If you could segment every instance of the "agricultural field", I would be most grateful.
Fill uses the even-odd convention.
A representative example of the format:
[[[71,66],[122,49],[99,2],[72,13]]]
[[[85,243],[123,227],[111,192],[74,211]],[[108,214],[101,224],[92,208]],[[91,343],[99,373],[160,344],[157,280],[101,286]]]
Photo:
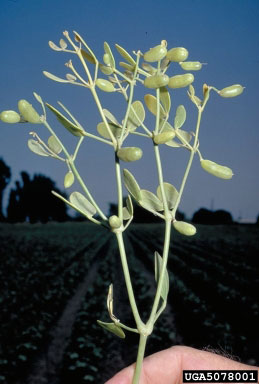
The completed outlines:
[[[134,327],[133,319],[129,307],[116,242],[112,234],[91,224],[74,222],[66,223],[0,225],[1,258],[0,271],[0,384],[32,384],[103,383],[118,370],[134,361],[137,347],[137,334],[126,333],[126,339],[120,339],[99,327],[95,320],[109,321],[106,305],[107,292],[110,283],[114,283],[114,314],[126,324]],[[196,237],[187,238],[173,232],[168,268],[170,279],[170,289],[167,308],[157,322],[154,333],[148,342],[147,354],[178,344],[210,349],[237,357],[243,362],[259,365],[259,227],[250,225],[208,226],[199,225]],[[163,245],[163,224],[142,225],[131,225],[125,234],[125,242],[136,295],[143,318],[147,320],[155,287],[153,259],[154,251],[161,252]]]

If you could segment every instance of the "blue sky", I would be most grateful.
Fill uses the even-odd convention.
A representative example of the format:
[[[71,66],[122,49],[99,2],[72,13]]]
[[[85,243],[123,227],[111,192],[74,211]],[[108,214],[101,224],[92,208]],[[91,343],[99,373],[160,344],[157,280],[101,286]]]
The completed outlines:
[[[36,105],[32,94],[35,90],[46,101],[53,105],[59,100],[67,106],[88,130],[94,132],[100,120],[87,91],[78,87],[53,82],[43,76],[42,71],[46,70],[61,76],[68,72],[64,65],[71,57],[67,54],[52,51],[47,44],[50,39],[58,44],[64,30],[79,32],[101,59],[103,54],[103,42],[107,41],[112,47],[116,42],[130,51],[139,49],[143,52],[160,43],[161,39],[166,39],[169,47],[183,46],[189,50],[189,59],[208,63],[195,76],[194,84],[197,94],[201,93],[202,83],[213,85],[219,89],[232,84],[240,83],[246,87],[243,95],[233,99],[223,99],[213,93],[204,115],[201,126],[200,149],[204,157],[232,168],[235,175],[232,180],[224,181],[202,171],[197,156],[180,207],[189,217],[200,207],[229,210],[235,219],[239,217],[255,219],[259,213],[259,179],[258,175],[259,145],[259,110],[258,106],[259,74],[259,4],[258,0],[231,0],[133,1],[129,2],[113,1],[75,0],[71,2],[56,0],[2,0],[0,15],[1,35],[0,110],[17,109],[17,100],[26,99]],[[0,122],[0,155],[12,169],[12,184],[18,178],[21,171],[25,170],[31,174],[42,173],[57,181],[57,185],[63,190],[63,180],[66,170],[63,163],[34,155],[27,147],[30,130],[36,130],[42,138],[48,137],[43,126],[37,126],[21,124],[9,125]],[[100,205],[106,210],[108,202],[114,201],[114,174],[111,150],[98,143],[87,140],[78,158],[78,166],[90,189]],[[144,143],[144,157],[136,164],[125,165],[134,174],[142,188],[155,191],[156,185],[152,148]],[[179,186],[187,156],[184,150],[163,148],[163,155],[165,180]],[[172,122],[175,109],[180,104],[184,104],[187,111],[186,129],[193,130],[195,122],[195,110],[186,95],[186,88],[172,94]],[[103,106],[121,119],[125,105],[118,95],[103,95]],[[50,122],[62,137],[64,131],[50,115]],[[64,132],[65,142],[73,148],[75,139]],[[155,122],[150,115],[147,120],[151,125]],[[136,145],[142,145],[143,141],[139,141]],[[5,201],[9,198],[7,190]],[[138,98],[144,97],[140,92]]]

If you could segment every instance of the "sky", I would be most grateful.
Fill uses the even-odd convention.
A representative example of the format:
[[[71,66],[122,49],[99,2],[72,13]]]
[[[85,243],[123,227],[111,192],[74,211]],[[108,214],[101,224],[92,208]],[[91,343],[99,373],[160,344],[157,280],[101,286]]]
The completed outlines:
[[[246,89],[238,98],[224,99],[213,93],[202,117],[199,148],[203,157],[234,169],[234,177],[230,180],[223,180],[206,173],[200,166],[198,155],[194,162],[179,209],[190,218],[200,207],[229,210],[235,219],[255,220],[259,213],[259,178],[258,174],[259,146],[259,106],[258,101],[259,79],[259,0],[163,0],[157,1],[149,0],[124,2],[118,1],[75,0],[70,2],[58,0],[1,0],[0,19],[1,70],[0,75],[0,110],[17,110],[17,100],[26,99],[40,112],[40,108],[32,93],[37,92],[43,100],[57,107],[57,101],[61,101],[89,132],[96,133],[96,126],[101,120],[87,89],[51,81],[41,73],[45,70],[63,78],[68,71],[64,64],[72,57],[68,54],[51,50],[48,45],[49,40],[58,43],[63,31],[68,30],[72,37],[74,29],[81,34],[101,60],[103,55],[103,42],[107,41],[113,49],[117,61],[122,61],[113,48],[116,42],[130,52],[139,50],[143,53],[166,39],[169,48],[182,46],[189,50],[189,60],[206,63],[201,71],[195,73],[194,85],[197,95],[201,95],[202,85],[206,83],[220,89],[233,84],[242,84]],[[27,142],[30,137],[29,132],[36,131],[43,140],[49,137],[44,126],[28,124],[5,124],[0,121],[0,156],[12,170],[12,180],[4,196],[7,204],[9,190],[20,177],[20,171],[26,171],[30,174],[44,174],[55,180],[59,189],[64,190],[63,181],[67,170],[63,162],[35,155],[28,149]],[[77,160],[78,169],[99,205],[107,212],[109,202],[116,201],[116,192],[112,148],[87,138],[81,148]],[[128,144],[143,147],[143,158],[135,163],[125,165],[134,175],[141,187],[155,192],[158,183],[152,147],[145,139],[137,138],[135,142],[131,137]],[[188,152],[183,149],[175,149],[162,145],[161,149],[164,168],[164,179],[179,188],[188,159]],[[172,114],[169,120],[172,124],[177,105],[183,104],[187,111],[187,119],[184,128],[193,132],[196,121],[196,109],[187,97],[185,88],[172,92]],[[120,94],[107,94],[100,91],[99,95],[103,103],[118,119],[122,120],[125,103]],[[48,112],[48,121],[72,152],[77,141]],[[154,119],[147,111],[146,121],[153,131]],[[135,98],[143,101],[144,91],[138,87]],[[80,191],[80,187],[76,184],[66,192]],[[168,75],[182,73],[177,66]]]

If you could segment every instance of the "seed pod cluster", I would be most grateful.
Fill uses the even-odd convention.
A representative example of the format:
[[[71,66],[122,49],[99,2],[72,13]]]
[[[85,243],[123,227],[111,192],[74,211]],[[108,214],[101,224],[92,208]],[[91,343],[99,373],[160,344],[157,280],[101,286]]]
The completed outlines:
[[[200,162],[203,169],[209,173],[217,177],[224,179],[231,179],[233,175],[233,173],[231,169],[225,166],[220,165],[212,161],[203,159]]]
[[[123,147],[125,148],[120,148],[117,152],[117,156],[118,156],[120,160],[127,162],[131,162],[139,160],[142,157],[143,153],[141,148],[137,147]]]
[[[228,98],[235,97],[239,95],[243,92],[244,88],[244,87],[238,84],[237,84],[224,88],[218,92],[220,96],[225,97],[223,98]]]
[[[115,90],[114,85],[109,81],[105,79],[99,78],[98,78],[95,83],[98,88],[105,92],[114,92]]]
[[[144,54],[144,60],[148,62],[156,62],[163,59],[166,55],[167,54],[167,50],[165,45],[160,44],[152,48]]]
[[[10,110],[5,110],[7,111],[2,111],[0,114],[0,120],[1,120],[6,123],[18,123],[20,120],[20,116],[16,111]]]
[[[170,49],[167,53],[166,56],[166,58],[170,61],[177,62],[181,62],[186,60],[188,58],[188,54],[189,54],[187,49],[182,47],[178,47]]]
[[[74,175],[72,171],[68,171],[65,176],[64,181],[64,187],[67,188],[71,187],[73,185],[74,181]]]
[[[167,85],[169,81],[169,77],[166,75],[154,75],[152,76],[146,77],[144,81],[144,85],[148,88],[153,89],[159,88]]]
[[[29,102],[27,102],[27,101],[23,99],[18,102],[18,108],[21,114],[24,118],[27,121],[31,123],[40,123],[40,117],[39,115]]]
[[[193,74],[189,73],[185,73],[187,74],[172,76],[169,80],[168,87],[171,88],[182,88],[188,86],[194,81],[194,77]]]
[[[118,229],[121,225],[122,224],[120,218],[118,216],[114,215],[113,215],[109,217],[109,224],[112,229]]]
[[[187,236],[193,236],[196,232],[196,228],[192,224],[182,221],[174,221],[173,223],[173,227],[180,233]]]
[[[155,144],[164,144],[171,140],[175,137],[175,133],[172,129],[171,131],[167,131],[160,133],[156,135],[155,135],[153,139]]]

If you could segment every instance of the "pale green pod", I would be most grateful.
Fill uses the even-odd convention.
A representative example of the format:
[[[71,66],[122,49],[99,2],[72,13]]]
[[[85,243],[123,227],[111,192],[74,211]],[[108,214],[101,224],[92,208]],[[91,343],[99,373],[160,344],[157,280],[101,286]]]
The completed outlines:
[[[175,47],[177,48],[173,48],[168,51],[166,57],[169,60],[175,62],[181,62],[186,60],[189,54],[187,49],[182,47]]]
[[[174,221],[173,223],[173,227],[180,233],[187,236],[192,236],[196,234],[196,228],[192,224],[182,221]]]
[[[235,97],[239,95],[243,92],[244,88],[244,87],[238,84],[237,84],[224,88],[218,92],[220,96],[227,98]]]
[[[144,60],[148,62],[156,62],[163,59],[166,55],[167,54],[167,50],[165,46],[160,44],[152,48],[144,54]]]
[[[181,62],[180,65],[183,70],[193,71],[200,70],[202,67],[202,63],[201,63],[197,61],[190,61],[186,62]]]
[[[233,173],[231,169],[225,166],[220,165],[212,161],[202,159],[200,162],[203,169],[209,173],[217,177],[224,179],[231,179],[233,175]]]
[[[152,76],[146,77],[144,81],[144,85],[145,87],[153,89],[163,87],[167,85],[169,81],[169,77],[166,75],[154,75]]]
[[[1,120],[6,123],[18,123],[20,120],[20,115],[15,111],[9,110],[5,110],[7,111],[2,111],[0,115],[0,120]]]
[[[105,92],[114,92],[115,90],[114,85],[109,81],[105,79],[99,78],[96,81],[96,86],[100,89]]]
[[[74,181],[74,175],[72,171],[70,171],[66,173],[64,180],[64,187],[67,188],[71,187],[73,185]]]
[[[171,140],[175,137],[175,133],[172,129],[171,131],[166,131],[158,134],[154,136],[154,140],[153,138],[155,144],[164,144]]]
[[[139,160],[142,157],[143,153],[141,149],[142,148],[134,147],[123,147],[125,148],[120,148],[117,152],[117,156],[118,156],[120,160],[127,162],[131,162]]]
[[[185,73],[187,74],[172,76],[169,80],[168,87],[171,88],[180,88],[188,86],[194,81],[194,77],[193,74],[189,73]]]
[[[122,224],[120,218],[118,216],[114,215],[113,215],[109,217],[109,224],[112,229],[118,229],[121,225]]]
[[[103,56],[103,60],[106,65],[111,65],[110,55],[107,53],[106,52]]]
[[[29,102],[26,102],[28,101],[21,99],[18,103],[18,108],[25,120],[31,123],[40,123],[40,117],[39,115]]]

